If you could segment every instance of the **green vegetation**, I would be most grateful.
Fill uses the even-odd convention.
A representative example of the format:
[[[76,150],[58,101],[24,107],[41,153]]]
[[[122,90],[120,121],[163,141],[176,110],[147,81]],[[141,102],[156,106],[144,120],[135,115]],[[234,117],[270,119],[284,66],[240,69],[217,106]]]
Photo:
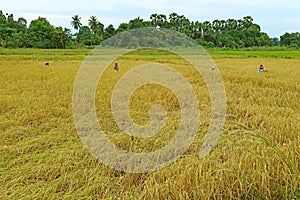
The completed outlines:
[[[234,48],[280,46],[300,48],[300,37],[299,33],[286,33],[279,38],[271,38],[265,33],[261,31],[261,27],[254,23],[252,16],[246,16],[241,19],[234,19],[206,21],[202,22],[198,21],[191,21],[183,15],[175,13],[171,13],[168,17],[163,14],[152,14],[149,20],[145,20],[138,17],[127,22],[122,23],[116,28],[111,24],[106,27],[100,22],[96,16],[91,16],[88,21],[87,25],[82,25],[80,16],[74,15],[70,20],[70,24],[77,32],[73,34],[69,28],[55,27],[48,22],[46,18],[40,17],[30,23],[27,28],[27,20],[21,17],[15,21],[13,14],[4,14],[0,10],[0,43],[1,47],[14,48],[45,48],[49,49],[54,48],[77,48],[97,45],[106,39],[114,35],[123,31],[146,27],[165,28],[177,31],[183,33],[205,47]]]
[[[208,50],[208,51],[212,57],[217,57],[244,58],[284,58],[288,59],[295,58],[300,58],[300,55],[298,50],[287,50],[289,49],[281,50],[275,50],[277,51],[271,50],[264,50],[266,49],[260,50],[249,50],[245,49],[241,50],[226,50],[214,49],[212,50]]]
[[[30,23],[29,27],[27,27],[27,21],[23,18],[19,18],[16,22],[11,14],[6,18],[4,14],[0,10],[0,41],[1,47],[7,47],[14,48],[18,47],[37,48],[66,48],[68,42],[70,31],[69,29],[64,29],[61,27],[55,27],[50,24],[45,18],[39,17],[38,19],[34,20]]]
[[[12,49],[0,48],[0,61],[13,61],[17,62],[30,61],[42,61],[42,62],[48,59],[48,60],[53,61],[68,61],[77,60],[82,61],[89,54],[90,50],[88,49],[75,49],[77,50],[69,49],[24,49]]]
[[[213,50],[209,51],[222,75],[227,93],[227,112],[226,123],[216,147],[207,157],[200,159],[198,155],[210,117],[210,104],[206,87],[202,80],[178,59],[169,60],[173,55],[157,57],[152,51],[141,51],[127,55],[119,59],[120,71],[116,72],[111,68],[106,71],[96,96],[98,120],[114,142],[123,148],[137,151],[141,148],[159,148],[171,135],[158,136],[149,141],[141,141],[119,133],[111,117],[109,93],[120,76],[134,66],[153,60],[170,66],[181,72],[192,85],[198,96],[201,113],[200,125],[195,140],[184,156],[171,165],[159,171],[143,174],[133,174],[119,172],[105,166],[92,157],[82,144],[77,134],[72,115],[72,94],[74,81],[78,70],[89,50],[0,49],[0,195],[0,199],[300,199],[300,150],[299,145],[300,133],[300,87],[300,60],[296,51],[229,51]],[[163,105],[173,110],[175,114],[179,112],[176,101],[171,101],[175,96],[161,87],[150,85],[138,90],[130,105],[132,118],[142,124],[148,122],[148,106],[161,101],[165,96],[169,101]],[[177,120],[170,118],[166,126],[170,125],[170,131],[176,128]],[[257,67],[262,64],[268,69],[268,73],[257,73]],[[49,59],[52,67],[44,67],[44,59]],[[157,98],[152,99],[154,91]],[[287,54],[289,59],[284,58]]]

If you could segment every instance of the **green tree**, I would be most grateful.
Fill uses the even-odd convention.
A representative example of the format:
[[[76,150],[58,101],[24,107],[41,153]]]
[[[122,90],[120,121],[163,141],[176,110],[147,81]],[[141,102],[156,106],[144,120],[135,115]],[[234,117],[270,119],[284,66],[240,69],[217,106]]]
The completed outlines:
[[[226,30],[230,31],[234,31],[237,30],[238,24],[238,22],[234,19],[228,19],[226,22],[226,26],[225,24]]]
[[[272,39],[265,33],[260,33],[260,36],[256,38],[257,42],[257,46],[272,46]]]
[[[14,18],[13,14],[9,14],[11,15],[8,15],[7,20],[8,23],[14,23],[15,21],[14,22]]]
[[[104,39],[106,39],[112,37],[115,33],[115,29],[113,25],[111,24],[106,28],[104,30]]]
[[[0,27],[4,27],[6,23],[6,18],[1,9],[0,12]]]
[[[214,20],[212,23],[212,28],[215,33],[219,33],[221,29],[221,21],[219,20]]]
[[[80,42],[78,43],[89,46],[92,45],[92,33],[89,27],[87,26],[82,26],[79,31],[77,36],[77,40]]]
[[[253,18],[250,16],[245,16],[243,19],[242,24],[245,30],[246,29],[247,29],[251,27],[253,23]]]
[[[121,23],[117,29],[116,28],[115,33],[120,33],[120,32],[128,30],[128,23]]]
[[[75,15],[72,17],[72,21],[70,22],[73,28],[77,30],[81,28],[82,26],[81,21],[80,23],[81,17],[77,16],[79,15]]]
[[[158,25],[158,14],[151,14],[150,19],[153,26],[153,27],[157,27]]]
[[[98,35],[103,34],[104,30],[104,24],[103,24],[100,22],[98,22],[97,25],[96,34],[100,34]]]
[[[203,24],[201,22],[197,21],[194,23],[193,29],[194,37],[192,38],[202,38],[203,36]]]
[[[10,36],[11,38],[13,34],[17,32],[17,30],[13,28],[5,27],[4,28],[0,28],[0,37],[1,47],[3,47],[3,48],[7,47],[7,43],[10,38]]]
[[[280,35],[280,42],[281,46],[289,46],[290,44],[290,33],[286,33],[288,32],[284,33],[281,37]]]
[[[98,31],[98,20],[96,16],[91,16],[88,21],[88,24],[93,33],[96,34]]]
[[[129,21],[128,27],[129,29],[133,29],[145,27],[145,25],[143,19],[142,19],[139,17],[138,17],[134,19]]]
[[[298,32],[293,32],[295,33],[291,33],[290,36],[290,47],[298,47],[296,48],[300,47],[300,33]]]
[[[163,28],[166,27],[167,22],[167,18],[166,15],[162,14],[158,14],[160,15],[157,15],[157,25]]]
[[[292,47],[296,47],[296,48],[300,47],[300,34],[299,32],[296,32],[292,33],[286,33],[281,36],[280,37],[280,45],[283,46]]]
[[[179,15],[176,13],[171,13],[169,16],[169,28],[173,30],[176,30],[176,32],[179,28]]]
[[[204,41],[208,42],[215,43],[215,33],[214,35],[213,30],[211,22],[207,21],[206,21],[202,23],[203,27],[203,37]],[[211,43],[210,46],[212,46]]]
[[[27,20],[25,18],[21,17],[19,18],[18,18],[17,22],[21,25],[25,27],[27,26]]]
[[[39,17],[38,19],[32,21],[29,26],[27,33],[29,36],[30,40],[29,45],[30,43],[30,47],[43,48],[54,48],[55,46],[53,38],[53,36],[55,28],[50,24],[46,18]]]

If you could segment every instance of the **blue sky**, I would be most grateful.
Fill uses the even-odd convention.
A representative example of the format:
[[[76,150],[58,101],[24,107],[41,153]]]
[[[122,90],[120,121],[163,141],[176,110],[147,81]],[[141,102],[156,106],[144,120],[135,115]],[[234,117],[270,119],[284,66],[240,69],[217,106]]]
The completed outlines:
[[[149,1],[137,0],[87,0],[83,1],[75,0],[41,0],[37,1],[33,0],[1,0],[0,6],[0,10],[6,13],[13,13],[16,19],[21,16],[30,21],[37,18],[38,16],[45,17],[49,20],[52,25],[71,28],[70,23],[72,15],[78,14],[82,19],[82,23],[86,25],[89,16],[95,15],[106,26],[112,24],[116,27],[122,22],[128,22],[129,20],[139,16],[145,20],[149,20],[149,16],[154,13],[164,14],[168,15],[173,12],[184,15],[191,20],[210,21],[217,19],[227,19],[229,18],[240,19],[248,15],[253,17],[255,23],[259,24],[264,32],[268,33],[270,37],[278,37],[286,32],[300,32],[300,1],[296,0],[288,0],[284,1],[278,0],[253,0],[249,1],[233,0],[167,0],[153,0]]]

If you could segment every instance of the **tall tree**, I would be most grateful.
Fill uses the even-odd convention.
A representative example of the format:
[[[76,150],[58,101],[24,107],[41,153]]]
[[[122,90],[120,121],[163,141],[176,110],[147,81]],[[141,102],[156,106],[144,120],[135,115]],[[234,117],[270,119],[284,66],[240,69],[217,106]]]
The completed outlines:
[[[273,41],[272,40],[266,33],[262,32],[259,37],[256,37],[256,40],[257,46],[271,46]]]
[[[245,16],[243,19],[243,25],[245,29],[246,29],[250,28],[253,23],[253,18],[250,16]]]
[[[66,33],[63,29],[62,27],[58,27],[54,29],[53,34],[53,48],[66,48],[67,43],[68,39],[68,35]]]
[[[98,20],[96,16],[91,16],[88,21],[88,24],[93,33],[96,34],[98,31]]]
[[[195,33],[195,38],[202,38],[203,36],[203,26],[201,22],[197,21],[194,23],[194,25],[195,31],[194,29]]]
[[[237,29],[238,23],[235,19],[228,19],[226,22],[226,29],[229,31],[233,31]]]
[[[158,14],[154,13],[156,14],[152,14],[150,17],[151,22],[154,27],[156,28],[158,25]]]
[[[80,41],[79,42],[85,45],[89,45],[88,46],[92,45],[92,34],[90,28],[87,26],[82,26],[79,31],[78,34],[78,38],[76,38]]]
[[[5,26],[6,22],[6,18],[1,9],[0,11],[0,27],[3,26]]]
[[[145,25],[143,19],[142,19],[139,17],[136,18],[132,20],[130,20],[128,25],[129,29],[132,29],[145,27]]]
[[[167,22],[167,18],[166,15],[162,14],[158,14],[160,15],[157,15],[157,25],[161,27],[165,27]]]
[[[296,33],[286,33],[281,36],[280,37],[280,45],[285,46],[296,47],[300,47],[300,33],[298,32],[294,32]]]
[[[34,20],[31,22],[27,32],[30,38],[30,45],[31,47],[44,48],[52,48],[55,46],[53,40],[54,28],[49,22],[46,18],[39,17],[38,19]]]
[[[70,22],[74,29],[78,30],[79,29],[83,26],[82,25],[80,21],[81,19],[82,18],[77,15],[75,15],[72,17],[72,21]]]
[[[115,33],[115,29],[113,25],[111,23],[106,29],[105,27],[104,34],[104,39],[106,39],[113,36]]]

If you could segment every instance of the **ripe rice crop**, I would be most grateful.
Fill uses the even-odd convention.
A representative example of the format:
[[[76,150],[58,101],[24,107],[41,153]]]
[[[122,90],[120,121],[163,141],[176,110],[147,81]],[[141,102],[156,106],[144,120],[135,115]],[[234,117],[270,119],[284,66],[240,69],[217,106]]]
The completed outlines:
[[[97,161],[86,149],[77,134],[72,114],[72,99],[73,85],[78,70],[89,50],[72,50],[0,49],[0,199],[223,199],[296,199],[300,198],[300,69],[300,59],[293,57],[285,58],[285,52],[258,52],[259,57],[249,56],[242,52],[211,52],[224,81],[227,98],[227,113],[225,125],[218,143],[208,156],[202,159],[198,158],[198,152],[208,127],[211,114],[209,94],[203,80],[194,74],[192,67],[186,67],[184,62],[171,55],[158,57],[147,51],[130,54],[119,59],[120,74],[108,69],[101,80],[96,95],[96,109],[99,122],[113,142],[124,149],[137,152],[154,150],[166,145],[173,136],[180,120],[178,102],[172,93],[165,88],[152,84],[139,88],[131,98],[130,106],[132,119],[139,124],[149,124],[148,112],[151,105],[158,103],[164,106],[170,116],[167,120],[164,129],[154,137],[148,140],[136,139],[122,133],[114,122],[110,109],[110,96],[114,85],[119,78],[133,66],[145,63],[150,60],[169,65],[182,73],[191,84],[199,100],[201,118],[195,139],[184,156],[162,170],[141,174],[125,173],[113,170]],[[258,73],[257,68],[262,63],[267,69],[268,73]],[[51,67],[45,67],[43,62],[47,59],[51,62]]]

